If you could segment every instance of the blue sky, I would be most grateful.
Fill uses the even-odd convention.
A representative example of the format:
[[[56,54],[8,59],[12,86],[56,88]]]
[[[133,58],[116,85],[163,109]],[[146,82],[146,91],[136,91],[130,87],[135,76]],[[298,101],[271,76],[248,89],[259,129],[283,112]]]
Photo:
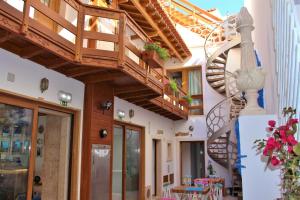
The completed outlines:
[[[218,8],[223,16],[229,14],[229,15],[231,14],[238,13],[240,9],[244,4],[244,0],[188,0],[191,2],[201,8],[205,9]]]

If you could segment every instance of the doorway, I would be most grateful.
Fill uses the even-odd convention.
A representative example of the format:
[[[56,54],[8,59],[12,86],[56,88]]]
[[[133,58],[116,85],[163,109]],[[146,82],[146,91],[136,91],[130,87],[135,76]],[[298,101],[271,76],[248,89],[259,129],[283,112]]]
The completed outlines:
[[[152,196],[154,197],[161,196],[162,192],[162,156],[161,158],[162,152],[162,143],[160,139],[153,139],[152,142],[152,182],[151,186]]]
[[[113,142],[113,165],[112,169],[113,173],[112,182],[112,192],[113,200],[138,200],[143,199],[144,175],[144,162],[145,164],[144,155],[144,133],[143,128],[138,127],[119,123],[114,125]]]
[[[79,131],[80,112],[74,110],[61,107],[7,93],[0,93],[0,199],[11,200],[19,199],[26,200],[33,200],[49,199],[58,200],[77,199],[78,185],[78,180],[77,176],[79,164],[78,165],[79,140],[80,136]]]
[[[205,145],[203,141],[183,141],[185,142],[180,142],[181,161],[181,184],[183,185],[187,184],[184,177],[188,177],[192,180],[196,179],[197,178],[201,178],[205,177]]]
[[[72,123],[72,115],[47,109],[40,108],[38,114],[37,144],[36,148],[35,163],[33,185],[33,199],[42,199],[65,200],[69,199],[69,180],[71,152],[72,130],[71,131]]]

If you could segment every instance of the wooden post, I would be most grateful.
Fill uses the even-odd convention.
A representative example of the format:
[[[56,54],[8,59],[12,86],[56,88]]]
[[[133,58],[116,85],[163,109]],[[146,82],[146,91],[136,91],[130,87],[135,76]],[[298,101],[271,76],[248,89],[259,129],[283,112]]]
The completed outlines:
[[[121,13],[119,19],[119,48],[118,61],[118,65],[121,69],[122,68],[124,67],[125,59],[125,47],[126,41],[125,43],[126,37],[126,22],[127,18],[124,13]]]
[[[77,28],[76,40],[75,47],[75,61],[77,62],[81,62],[82,58],[82,51],[81,51],[83,47],[82,48],[83,43],[83,39],[84,23],[85,11],[83,6],[81,4],[78,11]]]
[[[24,0],[23,15],[23,22],[21,26],[21,33],[26,34],[27,34],[28,30],[29,22],[29,16],[30,8],[31,0]]]

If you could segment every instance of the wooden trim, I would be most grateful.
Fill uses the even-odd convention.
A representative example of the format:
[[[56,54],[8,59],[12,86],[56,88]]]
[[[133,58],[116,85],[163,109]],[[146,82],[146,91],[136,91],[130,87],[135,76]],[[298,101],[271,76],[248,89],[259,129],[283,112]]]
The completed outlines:
[[[177,58],[181,61],[185,60],[182,57],[175,48],[169,40],[165,35],[161,29],[152,18],[146,10],[146,8],[142,5],[140,1],[136,0],[132,0],[133,5],[140,11],[150,25],[156,30],[158,34],[162,39],[175,54]]]
[[[27,200],[31,200],[33,180],[33,176],[35,164],[36,142],[36,138],[38,122],[38,116],[39,108],[45,108],[56,111],[71,114],[74,116],[73,129],[73,133],[72,131],[73,136],[72,157],[71,181],[68,186],[70,189],[70,198],[76,200],[78,197],[78,191],[79,181],[78,177],[79,170],[78,172],[79,166],[79,155],[80,127],[80,112],[78,109],[70,108],[66,108],[56,104],[25,96],[2,90],[0,90],[0,102],[6,104],[18,106],[26,108],[33,110],[33,122],[32,120],[33,125],[32,130],[31,149],[29,161],[28,183],[27,194]]]
[[[83,34],[83,38],[86,39],[93,39],[101,41],[112,42],[117,43],[118,41],[118,34],[110,34],[98,32],[92,31],[84,31]]]
[[[47,17],[57,23],[61,26],[69,31],[75,35],[77,34],[77,28],[72,24],[64,18],[50,8],[41,3],[40,1],[36,0],[31,0],[31,5],[37,10],[43,14],[46,13],[48,13]]]
[[[33,111],[32,127],[31,142],[31,147],[29,161],[29,166],[28,177],[27,196],[27,200],[31,200],[33,187],[33,178],[35,166],[36,147],[37,138],[38,116],[38,106],[35,106],[35,108]]]

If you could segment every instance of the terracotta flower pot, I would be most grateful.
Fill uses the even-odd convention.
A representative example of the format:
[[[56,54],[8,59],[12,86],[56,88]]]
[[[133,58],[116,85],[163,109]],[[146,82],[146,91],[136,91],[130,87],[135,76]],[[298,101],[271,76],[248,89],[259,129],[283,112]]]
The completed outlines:
[[[153,51],[143,51],[142,56],[142,58],[150,67],[155,68],[161,68],[163,67],[165,62],[161,59],[157,53],[158,52],[151,50]]]

